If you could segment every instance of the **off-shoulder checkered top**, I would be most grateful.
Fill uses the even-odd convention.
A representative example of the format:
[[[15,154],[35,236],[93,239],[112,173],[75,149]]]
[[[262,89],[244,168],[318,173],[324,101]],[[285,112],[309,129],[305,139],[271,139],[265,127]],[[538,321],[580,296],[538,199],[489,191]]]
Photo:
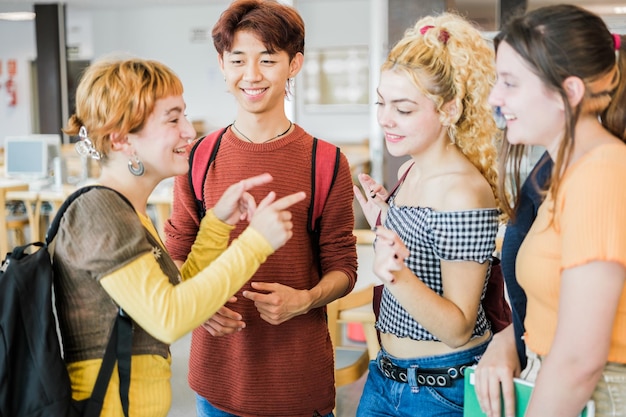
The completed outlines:
[[[491,262],[498,226],[499,211],[495,209],[475,209],[463,211],[437,211],[430,208],[402,206],[395,206],[393,195],[389,200],[389,207],[384,226],[395,231],[411,253],[405,261],[406,265],[429,287],[439,295],[443,295],[440,260],[459,261]],[[375,326],[379,331],[417,340],[430,340],[439,341],[436,337],[410,316],[386,288],[383,292],[379,318]],[[480,304],[472,337],[481,336],[491,327]],[[463,285],[464,275],[455,278],[459,285]],[[480,298],[484,297],[487,279]],[[419,298],[413,302],[420,303]],[[491,273],[488,267],[487,276]]]

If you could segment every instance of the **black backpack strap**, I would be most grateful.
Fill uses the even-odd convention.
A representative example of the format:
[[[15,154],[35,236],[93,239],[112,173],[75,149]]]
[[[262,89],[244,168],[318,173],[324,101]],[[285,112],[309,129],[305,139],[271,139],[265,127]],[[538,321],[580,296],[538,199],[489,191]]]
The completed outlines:
[[[83,417],[96,417],[100,416],[104,401],[104,399],[116,360],[118,364],[119,384],[120,397],[124,415],[128,417],[129,401],[130,372],[132,343],[132,323],[130,318],[120,309],[115,321],[97,378],[91,396],[88,400],[83,413]]]
[[[118,323],[117,355],[119,381],[119,389],[121,402],[125,416],[129,417],[129,397],[130,381],[131,365],[132,343],[132,320],[121,308],[117,318]]]
[[[202,219],[206,213],[206,209],[204,199],[204,185],[209,168],[215,159],[222,138],[228,127],[215,131],[197,140],[190,152],[188,178],[190,190],[195,199],[198,210],[199,218]]]
[[[83,417],[96,417],[100,416],[107,389],[115,363],[118,362],[119,385],[120,397],[125,416],[128,417],[131,356],[132,346],[132,320],[120,309],[116,318],[96,381],[92,393],[85,406]],[[106,189],[116,192],[120,198],[132,207],[132,203],[123,195],[114,189],[100,185],[89,185],[75,191],[67,197],[57,212],[46,233],[45,244],[49,245],[57,234],[61,220],[68,207],[81,195],[93,189]]]

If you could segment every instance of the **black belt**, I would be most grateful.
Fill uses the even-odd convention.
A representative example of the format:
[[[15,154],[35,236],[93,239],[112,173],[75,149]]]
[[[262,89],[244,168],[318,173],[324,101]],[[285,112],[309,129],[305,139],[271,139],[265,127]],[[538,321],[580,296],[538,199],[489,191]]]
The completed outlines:
[[[452,381],[458,379],[463,378],[465,371],[468,367],[473,366],[475,362],[452,367],[434,368],[415,368],[415,376],[418,385],[427,386],[444,387],[448,387],[452,385]],[[408,383],[408,370],[394,365],[388,357],[383,356],[379,362],[379,366],[383,374],[388,378],[401,383]]]

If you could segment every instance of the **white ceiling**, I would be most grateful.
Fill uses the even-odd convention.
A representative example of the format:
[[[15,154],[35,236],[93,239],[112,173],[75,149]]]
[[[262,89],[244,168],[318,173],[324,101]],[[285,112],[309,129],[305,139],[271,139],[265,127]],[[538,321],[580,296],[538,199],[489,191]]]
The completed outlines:
[[[53,0],[0,0],[0,11],[31,11],[33,3],[65,3],[69,7],[73,7],[86,9],[140,7],[145,7],[165,5],[174,5],[179,6],[188,5],[229,4],[231,0],[67,0],[63,1]],[[626,33],[626,0],[528,0],[528,10],[551,4],[567,3],[579,5],[603,16],[607,22],[613,28]],[[498,0],[447,0],[451,3],[456,4],[456,8],[462,12],[467,13],[469,17],[481,24],[489,24],[496,17]],[[334,1],[332,0],[292,0],[293,4],[317,1]],[[615,9],[622,7],[621,14],[616,14]]]
[[[220,4],[221,3],[228,4],[232,0],[67,0],[63,1],[53,0],[0,0],[0,4],[26,5],[29,6],[35,3],[64,3],[71,6],[76,6],[94,8],[129,7],[139,7],[161,5],[205,5],[208,3]],[[528,0],[529,8],[536,8],[544,5],[564,3],[574,4],[591,9],[598,10],[598,13],[611,13],[612,7],[626,7],[626,0],[620,0]],[[455,3],[459,5],[482,8],[494,7],[498,0],[456,0]],[[322,1],[324,0],[293,0],[294,3],[303,2]]]
[[[221,3],[226,4],[230,3],[230,0],[67,0],[63,1],[51,0],[0,0],[0,5],[25,6],[29,7],[36,3],[38,4],[55,3],[63,3],[71,7],[92,8],[103,8],[134,7],[140,7],[166,5],[205,5],[208,3],[219,4]]]

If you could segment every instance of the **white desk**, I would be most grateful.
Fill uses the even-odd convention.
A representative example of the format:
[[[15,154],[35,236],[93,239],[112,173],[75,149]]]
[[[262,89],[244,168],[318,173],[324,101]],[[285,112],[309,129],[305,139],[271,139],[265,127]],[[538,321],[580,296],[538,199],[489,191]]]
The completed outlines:
[[[6,192],[6,198],[5,202],[10,200],[21,201],[26,205],[31,233],[31,241],[41,240],[45,238],[45,230],[41,230],[41,207],[43,202],[49,203],[52,207],[51,217],[53,216],[64,201],[77,187],[69,185],[63,187],[63,189],[44,189],[36,191],[29,191],[27,185],[24,185],[20,188],[14,188]],[[156,228],[163,238],[164,224],[170,214],[172,199],[171,189],[170,192],[160,190],[158,193],[153,193],[148,200],[148,205],[154,207],[155,211]],[[6,236],[6,218],[1,222],[5,230],[4,236]]]

